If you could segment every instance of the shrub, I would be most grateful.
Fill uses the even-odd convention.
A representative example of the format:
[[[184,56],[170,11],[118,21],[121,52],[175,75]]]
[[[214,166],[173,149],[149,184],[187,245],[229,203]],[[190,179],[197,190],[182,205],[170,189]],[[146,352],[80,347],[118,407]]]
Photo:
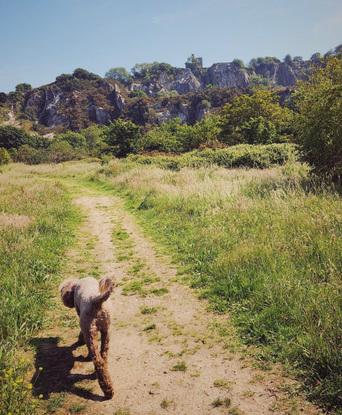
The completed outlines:
[[[140,128],[135,124],[132,121],[120,119],[118,119],[111,123],[105,133],[105,141],[108,146],[107,151],[118,157],[124,157],[130,153],[135,152],[136,144],[140,136]]]
[[[295,161],[299,157],[297,149],[294,144],[272,144],[268,145],[238,145],[227,148],[197,150],[186,153],[180,156],[150,156],[134,155],[130,156],[130,160],[142,164],[154,164],[172,170],[178,170],[182,167],[201,167],[215,165],[227,168],[268,168],[277,165],[283,165],[289,161]]]
[[[329,58],[327,65],[323,68],[318,68],[308,82],[304,82],[300,84],[296,96],[296,102],[299,112],[296,123],[297,127],[298,141],[302,148],[305,160],[314,166],[317,173],[324,174],[330,174],[336,178],[342,176],[342,110],[341,106],[342,98],[342,59],[336,58]]]
[[[86,139],[83,134],[77,132],[71,131],[69,131],[63,134],[59,134],[56,138],[56,140],[66,142],[76,149],[82,149],[86,148]]]
[[[265,144],[279,142],[286,140],[288,135],[291,135],[291,125],[293,118],[293,114],[291,110],[280,106],[274,93],[266,90],[257,90],[251,95],[241,95],[234,98],[231,103],[226,104],[221,111],[221,124],[222,128],[221,139],[224,143],[231,145],[242,143],[255,144]]]
[[[77,158],[75,151],[69,143],[65,141],[54,141],[50,146],[48,150],[47,156],[47,160],[54,163],[59,163],[64,161],[68,161]]]
[[[24,144],[26,144],[29,138],[27,134],[22,130],[12,126],[0,126],[0,147],[7,148],[5,149],[17,148]]]
[[[112,79],[120,82],[126,85],[130,82],[132,77],[126,69],[122,67],[115,67],[110,69],[109,69],[105,75],[106,78]]]
[[[82,130],[81,133],[84,137],[86,142],[86,146],[88,151],[90,155],[98,155],[105,149],[106,145],[104,141],[106,130],[107,132],[107,127],[98,125],[94,125]]]
[[[47,161],[47,152],[42,149],[37,149],[29,145],[25,144],[21,146],[20,146],[17,151],[15,155],[15,160],[18,162],[22,162],[27,164],[31,164],[33,165],[42,163]]]
[[[8,152],[5,148],[0,147],[0,166],[3,165],[8,164],[11,160],[11,158]]]

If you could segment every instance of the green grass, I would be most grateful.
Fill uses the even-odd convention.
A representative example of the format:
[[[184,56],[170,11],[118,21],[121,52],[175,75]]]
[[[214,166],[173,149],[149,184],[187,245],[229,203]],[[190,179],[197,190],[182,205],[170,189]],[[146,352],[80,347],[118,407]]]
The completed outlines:
[[[230,312],[244,342],[262,346],[264,358],[289,363],[303,382],[309,395],[329,408],[341,406],[340,386],[342,382],[341,351],[342,326],[341,289],[342,247],[342,205],[340,196],[328,188],[310,183],[306,177],[308,168],[294,163],[268,170],[227,170],[216,168],[182,169],[178,171],[163,170],[154,166],[141,166],[123,161],[108,166],[106,178],[98,176],[97,180],[106,180],[118,193],[126,198],[127,205],[139,219],[145,230],[165,247],[191,276],[191,286],[200,289],[203,296],[209,299],[213,308],[219,312]]]
[[[176,363],[171,369],[173,371],[178,371],[185,372],[187,370],[187,366],[185,362],[184,361],[180,361]]]
[[[47,311],[52,303],[58,280],[58,273],[65,248],[72,241],[72,228],[79,219],[64,188],[57,183],[37,180],[21,171],[21,166],[14,166],[0,174],[0,211],[4,218],[12,218],[16,226],[0,225],[0,276],[2,299],[0,318],[0,414],[24,415],[33,413],[38,403],[31,398],[30,385],[25,381],[25,374],[28,366],[24,359],[20,357],[20,348],[25,347],[31,336],[45,325],[47,318]]]

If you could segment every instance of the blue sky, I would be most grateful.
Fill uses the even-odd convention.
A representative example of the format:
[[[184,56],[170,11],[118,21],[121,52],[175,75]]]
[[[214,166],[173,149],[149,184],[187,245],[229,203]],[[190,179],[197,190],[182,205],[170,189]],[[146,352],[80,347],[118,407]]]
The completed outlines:
[[[247,62],[253,57],[270,55],[281,58],[288,54],[309,57],[316,51],[324,52],[342,42],[342,0],[152,0],[0,0],[0,91],[8,92],[21,82],[27,82],[35,86],[51,82],[61,73],[69,73],[79,66],[102,75],[112,66],[123,66],[129,69],[136,63],[156,61],[164,61],[181,67],[191,53],[203,56],[206,67],[215,62],[230,61],[237,57]]]

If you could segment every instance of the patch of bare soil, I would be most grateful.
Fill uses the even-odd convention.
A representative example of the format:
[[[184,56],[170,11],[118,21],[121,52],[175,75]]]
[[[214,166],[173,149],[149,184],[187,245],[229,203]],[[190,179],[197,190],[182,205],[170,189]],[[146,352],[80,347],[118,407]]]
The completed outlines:
[[[77,203],[85,213],[86,218],[80,244],[69,256],[69,261],[77,263],[67,272],[83,276],[82,261],[87,262],[92,254],[92,264],[99,276],[109,275],[119,284],[112,296],[114,314],[112,323],[110,349],[110,370],[115,390],[114,398],[108,401],[102,399],[102,393],[92,374],[93,367],[91,362],[83,362],[80,353],[85,356],[87,350],[73,348],[72,343],[77,340],[77,328],[73,324],[70,329],[64,324],[62,344],[54,347],[57,359],[67,355],[65,371],[56,370],[62,377],[59,388],[44,392],[66,393],[64,405],[56,413],[65,414],[77,412],[91,414],[130,415],[149,415],[165,413],[181,415],[230,414],[266,415],[271,414],[319,414],[318,410],[299,396],[289,396],[284,390],[295,390],[295,383],[279,375],[279,369],[264,371],[252,367],[252,363],[236,340],[236,336],[227,316],[219,316],[208,311],[206,302],[196,298],[193,291],[177,281],[176,269],[167,258],[158,253],[150,240],[145,237],[133,218],[123,209],[120,198],[106,196],[88,195],[77,198]],[[44,385],[49,385],[49,377],[54,375],[47,367]],[[64,310],[70,314],[75,310]]]
[[[32,221],[30,217],[25,215],[12,214],[4,213],[0,213],[0,229],[2,228],[13,227],[17,229],[21,229],[24,228],[29,225]]]

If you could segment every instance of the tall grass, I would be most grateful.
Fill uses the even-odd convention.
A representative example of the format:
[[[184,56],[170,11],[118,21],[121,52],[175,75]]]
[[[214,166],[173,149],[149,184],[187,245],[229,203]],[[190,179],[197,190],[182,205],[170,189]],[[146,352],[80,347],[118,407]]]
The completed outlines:
[[[0,173],[0,275],[1,297],[0,332],[0,414],[33,414],[36,404],[31,397],[30,384],[25,381],[26,364],[19,350],[37,330],[43,326],[46,318],[46,311],[51,303],[52,287],[55,282],[64,249],[71,239],[70,230],[78,218],[64,189],[57,183],[42,181],[27,173],[27,169],[20,166],[11,166]]]
[[[339,195],[323,187],[305,186],[307,167],[294,164],[267,170],[226,170],[219,168],[183,169],[179,171],[170,171],[151,166],[140,166],[125,162],[114,162],[104,169],[105,177],[128,201],[129,205],[140,218],[151,234],[162,242],[187,268],[192,277],[192,286],[201,288],[204,295],[219,312],[230,311],[244,341],[250,343],[262,345],[266,357],[291,363],[313,397],[333,409],[341,405],[342,364],[341,360],[342,328],[341,289],[342,251],[342,203]]]

